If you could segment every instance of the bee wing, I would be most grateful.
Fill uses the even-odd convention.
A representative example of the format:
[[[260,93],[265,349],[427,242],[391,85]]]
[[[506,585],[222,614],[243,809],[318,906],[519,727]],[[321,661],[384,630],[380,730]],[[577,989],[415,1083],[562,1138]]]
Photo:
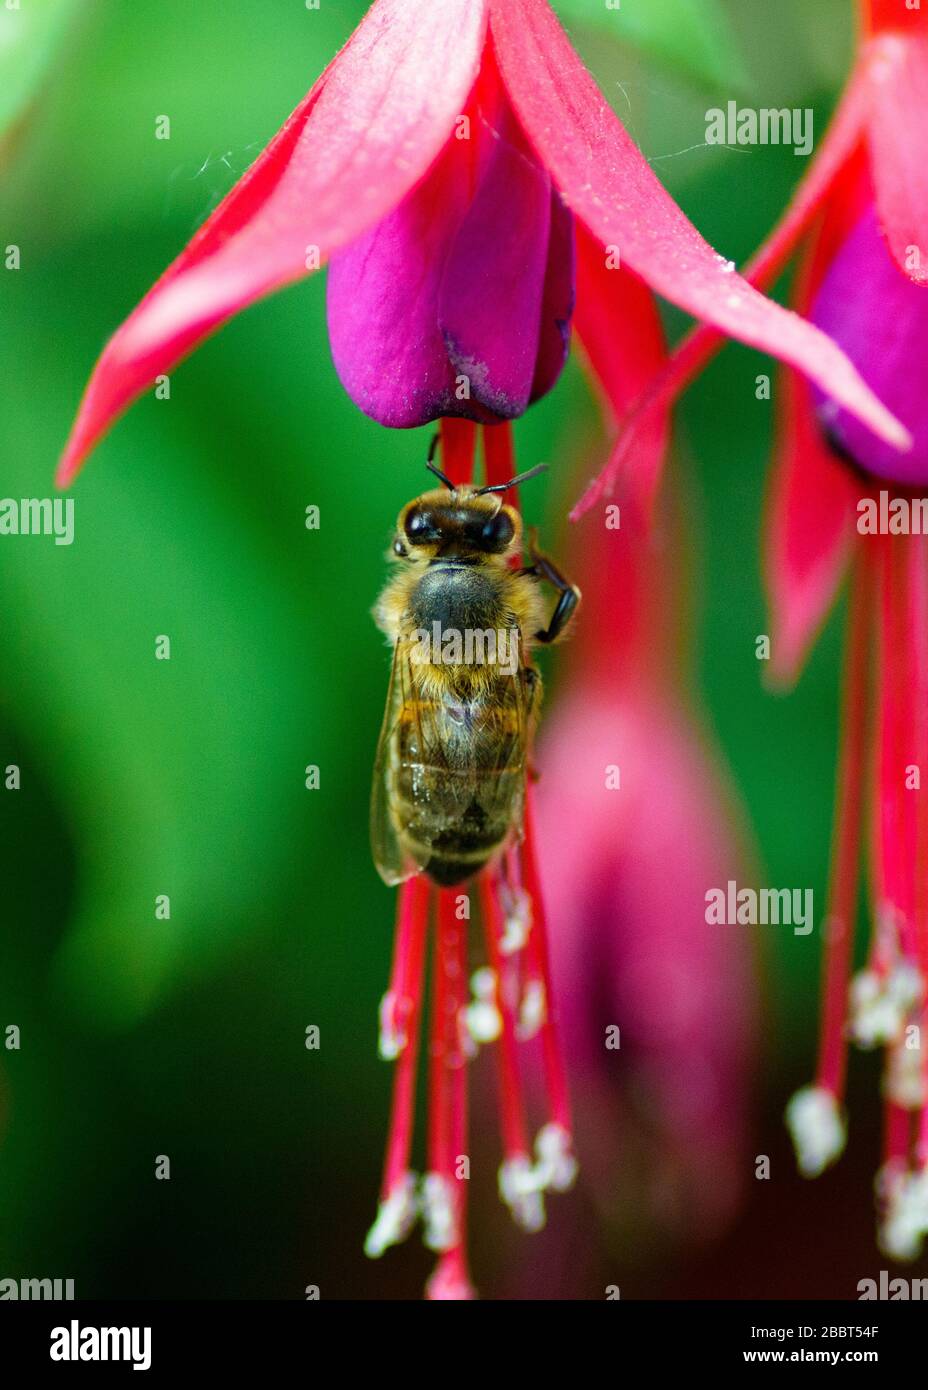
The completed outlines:
[[[532,728],[538,679],[535,671],[521,666],[496,699],[466,709],[454,701],[422,696],[413,673],[410,642],[397,642],[385,714],[375,761],[371,806],[371,842],[374,861],[383,879],[390,884],[400,883],[427,867],[436,823],[436,804],[429,802],[429,787],[437,777],[445,784],[440,804],[446,819],[462,816],[473,806],[479,807],[487,824],[508,824],[515,836],[521,839],[528,745]],[[462,761],[459,751],[448,760],[449,725],[459,725],[464,719],[473,742],[494,748],[492,764]],[[415,768],[423,773],[420,792],[413,792],[412,803],[398,804],[391,783],[401,765],[407,785],[416,786]],[[401,815],[408,816],[407,836],[401,835]]]
[[[479,813],[478,827],[508,828],[500,844],[522,839],[527,762],[532,728],[537,676],[533,669],[521,668],[495,690],[493,699],[473,707],[469,711],[471,737],[482,754],[468,767],[453,766],[447,774],[454,784],[454,799],[458,813],[467,817],[473,825],[475,810]],[[487,760],[487,748],[493,749],[492,761]]]
[[[491,715],[497,722],[497,753],[494,770],[480,774],[475,787],[476,798],[489,820],[508,816],[515,838],[522,839],[526,771],[537,676],[534,671],[521,665],[508,687],[508,698],[497,704]]]
[[[384,881],[391,885],[405,881],[424,868],[425,854],[420,863],[400,838],[394,818],[389,782],[392,769],[396,733],[402,721],[417,717],[417,705],[410,666],[408,643],[397,641],[395,648],[384,718],[375,759],[370,810],[370,833],[372,853],[376,867]]]

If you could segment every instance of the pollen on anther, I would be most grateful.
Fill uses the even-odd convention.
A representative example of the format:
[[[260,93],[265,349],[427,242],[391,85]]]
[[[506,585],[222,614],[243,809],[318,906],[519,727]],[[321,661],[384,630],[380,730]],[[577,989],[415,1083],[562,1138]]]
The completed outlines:
[[[899,1041],[889,1050],[887,1071],[884,1086],[885,1096],[902,1109],[917,1111],[924,1105],[926,1097],[925,1080],[921,1047],[908,1047],[904,1041]]]
[[[520,1004],[517,1036],[520,1041],[527,1041],[536,1036],[546,1020],[547,1015],[546,994],[543,982],[535,978],[527,984]]]
[[[904,960],[885,974],[869,968],[859,972],[852,982],[850,994],[851,1035],[860,1046],[868,1048],[893,1042],[899,1035],[912,1009],[921,1001],[924,991],[921,975],[917,968]]]
[[[515,889],[505,888],[501,893],[504,911],[504,930],[499,944],[501,955],[512,955],[523,949],[528,941],[532,926],[532,904],[529,894],[522,888]]]
[[[431,1251],[442,1252],[450,1249],[457,1243],[457,1224],[455,1214],[453,1189],[449,1180],[442,1174],[430,1172],[423,1177],[421,1189],[421,1208],[424,1224],[423,1242]]]
[[[500,1167],[498,1180],[500,1197],[509,1209],[516,1224],[526,1231],[536,1232],[544,1228],[546,1216],[539,1176],[534,1165],[526,1155],[514,1155],[504,1161]]]
[[[402,1053],[408,1042],[407,1034],[398,1017],[399,1009],[399,1002],[394,991],[388,991],[382,998],[379,1009],[379,1037],[378,1048],[380,1057],[384,1060],[393,1061]]]
[[[471,980],[473,999],[464,1012],[464,1021],[468,1036],[477,1044],[488,1044],[496,1041],[501,1034],[503,1023],[502,1016],[496,1004],[497,986],[496,972],[491,967],[483,967],[473,973]]]
[[[545,1187],[558,1192],[564,1192],[570,1189],[577,1177],[578,1165],[573,1152],[571,1134],[560,1124],[552,1122],[541,1128],[536,1138],[536,1168],[542,1178]]]
[[[415,1173],[407,1172],[388,1195],[379,1204],[376,1218],[367,1235],[364,1246],[365,1252],[370,1258],[378,1258],[391,1246],[402,1242],[410,1232],[418,1214],[418,1204],[416,1192],[417,1182]]]
[[[846,1140],[846,1127],[836,1097],[824,1087],[810,1086],[797,1091],[788,1104],[785,1119],[794,1144],[799,1170],[806,1177],[818,1176],[842,1153]]]
[[[886,1214],[879,1230],[879,1242],[882,1250],[889,1258],[900,1261],[908,1261],[917,1258],[921,1252],[925,1236],[928,1235],[928,1168],[916,1174],[906,1173],[897,1175],[891,1184],[886,1197]]]

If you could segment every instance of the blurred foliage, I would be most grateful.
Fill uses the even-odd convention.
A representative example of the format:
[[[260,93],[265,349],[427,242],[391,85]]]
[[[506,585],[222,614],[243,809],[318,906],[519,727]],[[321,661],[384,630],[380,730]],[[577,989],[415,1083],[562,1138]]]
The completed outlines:
[[[720,0],[628,0],[623,4],[610,0],[556,0],[555,7],[566,21],[573,21],[607,34],[681,75],[712,87],[744,91],[749,84],[741,56],[732,34],[729,17]]]
[[[376,1192],[390,1074],[376,1056],[376,1008],[388,972],[393,901],[370,866],[365,825],[369,772],[386,687],[387,654],[369,619],[392,517],[420,484],[427,435],[384,432],[352,410],[330,366],[321,276],[253,307],[173,374],[170,400],[142,399],[101,447],[74,488],[76,539],[69,549],[40,538],[0,539],[0,765],[21,765],[22,791],[0,793],[4,929],[0,935],[0,1023],[21,1026],[22,1051],[0,1053],[0,1274],[75,1276],[79,1295],[295,1297],[312,1281],[328,1296],[417,1296],[426,1260],[415,1245],[371,1266],[358,1253]],[[38,44],[4,91],[3,116],[29,109],[2,172],[0,246],[20,246],[21,270],[0,272],[0,496],[49,496],[55,459],[100,346],[282,121],[363,13],[361,0],[326,0],[314,11],[295,0],[92,0],[72,15],[54,59]],[[837,631],[832,624],[796,694],[777,700],[764,693],[753,644],[765,625],[756,547],[771,429],[770,405],[754,400],[753,378],[770,364],[731,347],[688,395],[672,477],[690,521],[697,682],[747,801],[772,883],[824,887],[836,723]],[[616,107],[670,189],[722,254],[743,260],[773,222],[803,166],[788,149],[703,149],[706,95],[658,62],[689,47],[715,83],[740,82],[741,58],[765,104],[806,103],[825,121],[851,42],[844,0],[754,0],[686,7],[622,1],[626,39],[640,39],[645,58],[579,24],[574,35]],[[552,548],[589,465],[598,424],[577,363],[517,431],[520,462],[552,461],[546,516],[542,488],[527,499]],[[761,1144],[789,1164],[776,1113],[789,1086],[803,1074],[813,1033],[817,939],[778,935],[765,944],[773,973],[775,1033],[765,1053],[770,1115]],[[683,1257],[654,1292],[742,1293],[776,1286],[779,1250],[808,1244],[809,1208],[757,1197],[717,1268]],[[847,1294],[833,1263],[849,1222],[826,1215],[837,1188],[824,1186],[824,1234],[787,1290]],[[504,1244],[489,1181],[474,1222],[478,1280],[489,1294],[500,1287],[500,1250],[532,1258],[528,1239]],[[855,1260],[870,1259],[868,1152],[856,1153],[840,1201],[860,1201]],[[158,1153],[172,1155],[172,1182],[153,1181]],[[322,1050],[304,1049],[306,1025],[322,1027]],[[158,634],[171,636],[171,661],[153,659]],[[321,790],[303,788],[307,764],[320,765]],[[155,919],[156,895],[171,895],[171,920]],[[321,530],[304,527],[308,504],[321,507]],[[491,1175],[495,1140],[476,1141]],[[171,117],[171,140],[153,138],[161,115]]]
[[[23,111],[32,97],[37,95],[60,46],[67,36],[69,23],[80,0],[13,0],[0,9],[0,137]]]

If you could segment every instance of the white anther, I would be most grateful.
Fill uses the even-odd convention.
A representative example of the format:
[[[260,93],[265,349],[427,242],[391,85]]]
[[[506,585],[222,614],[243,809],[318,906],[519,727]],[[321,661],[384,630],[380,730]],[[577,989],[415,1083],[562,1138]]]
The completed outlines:
[[[543,1188],[561,1192],[567,1191],[574,1183],[578,1170],[578,1165],[572,1149],[572,1136],[561,1124],[551,1122],[540,1130],[535,1140],[536,1162],[536,1172]]]
[[[887,1097],[900,1107],[911,1110],[919,1110],[925,1099],[925,1079],[921,1047],[908,1047],[903,1043],[899,1043],[889,1051],[888,1066],[884,1089]]]
[[[380,1057],[384,1060],[391,1061],[396,1059],[406,1047],[408,1039],[406,1032],[400,1025],[398,1019],[398,998],[394,991],[388,991],[382,998],[379,1008],[379,1041],[378,1048]]]
[[[806,1177],[816,1177],[842,1153],[846,1140],[846,1127],[835,1096],[824,1087],[810,1086],[801,1089],[792,1097],[787,1107],[785,1117],[795,1148],[799,1170]]]
[[[525,990],[520,1004],[519,1017],[516,1032],[520,1041],[526,1041],[536,1036],[547,1017],[546,994],[543,982],[537,979],[529,982]]]
[[[896,1002],[904,1015],[911,1011],[916,1005],[920,1004],[924,996],[924,980],[918,967],[910,961],[903,961],[892,970],[888,978],[888,989],[891,996]]]
[[[889,1044],[898,1037],[911,1011],[922,999],[924,987],[920,972],[911,962],[903,961],[884,975],[868,969],[859,973],[852,982],[850,993],[851,1032],[854,1040],[864,1047]]]
[[[371,1258],[379,1258],[387,1248],[404,1240],[415,1222],[418,1212],[418,1204],[416,1196],[416,1176],[408,1171],[379,1204],[376,1218],[367,1235],[364,1246],[365,1252]]]
[[[498,1180],[501,1199],[509,1208],[515,1222],[528,1232],[535,1232],[543,1228],[545,1221],[545,1207],[536,1169],[526,1155],[507,1158],[500,1167]]]
[[[897,1185],[904,1179],[908,1172],[906,1161],[898,1156],[884,1162],[877,1172],[874,1181],[874,1189],[878,1206],[884,1211]]]
[[[423,1238],[424,1244],[430,1249],[437,1252],[446,1251],[455,1245],[457,1238],[457,1226],[452,1184],[445,1176],[431,1171],[422,1179],[420,1204],[425,1228]]]
[[[486,1044],[494,1042],[500,1035],[502,1028],[502,1017],[496,1004],[497,980],[495,971],[489,967],[483,967],[475,972],[470,980],[474,1000],[464,1009],[464,1022],[468,1036],[477,1044]]]
[[[894,1182],[888,1196],[886,1214],[879,1231],[879,1242],[884,1253],[892,1259],[904,1261],[916,1259],[921,1252],[924,1239],[928,1232],[928,1169],[916,1174],[905,1174]]]
[[[852,1038],[862,1047],[869,1048],[892,1041],[897,1035],[902,1023],[902,1015],[898,1004],[888,987],[888,977],[884,977],[871,970],[865,970],[857,974],[852,982],[850,992],[850,1021]]]
[[[532,928],[532,907],[530,895],[523,888],[513,889],[505,888],[501,894],[504,917],[504,930],[498,947],[502,955],[511,955],[516,953],[526,945]]]

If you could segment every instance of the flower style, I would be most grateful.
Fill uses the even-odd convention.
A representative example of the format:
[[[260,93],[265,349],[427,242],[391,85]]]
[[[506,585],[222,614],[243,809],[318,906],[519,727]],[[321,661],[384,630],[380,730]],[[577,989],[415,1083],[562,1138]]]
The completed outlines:
[[[833,336],[912,435],[911,450],[899,454],[849,416],[833,396],[787,374],[767,515],[766,580],[773,622],[772,665],[780,682],[793,681],[849,569],[851,590],[844,678],[844,702],[823,972],[823,1008],[816,1082],[794,1096],[787,1113],[802,1172],[814,1177],[839,1156],[847,1139],[843,1110],[848,1040],[885,1050],[885,1155],[877,1187],[881,1245],[892,1258],[913,1258],[928,1233],[928,1048],[924,1044],[928,969],[928,818],[921,804],[920,779],[928,761],[928,542],[915,493],[928,483],[928,419],[923,362],[928,341],[928,119],[923,114],[923,95],[928,79],[928,13],[898,0],[864,0],[858,59],[827,136],[783,218],[745,272],[757,284],[770,280],[798,247],[802,253],[793,291],[795,305]],[[613,482],[684,383],[710,358],[718,337],[699,329],[690,338],[628,411],[628,425],[610,462]],[[872,934],[867,966],[851,979],[863,826],[868,805]],[[580,505],[583,510],[611,480],[599,479]]]
[[[483,423],[512,418],[555,383],[566,349],[572,304],[571,225],[577,223],[577,241],[631,288],[622,333],[633,339],[648,300],[640,281],[714,328],[793,364],[890,443],[905,445],[906,435],[827,336],[758,293],[709,247],[663,188],[595,85],[545,0],[379,0],[273,140],[107,344],[88,385],[60,465],[59,482],[69,483],[88,454],[130,402],[229,318],[263,295],[332,262],[329,305],[333,355],[347,390],[362,408],[388,425],[414,425],[439,416],[464,415]]]

